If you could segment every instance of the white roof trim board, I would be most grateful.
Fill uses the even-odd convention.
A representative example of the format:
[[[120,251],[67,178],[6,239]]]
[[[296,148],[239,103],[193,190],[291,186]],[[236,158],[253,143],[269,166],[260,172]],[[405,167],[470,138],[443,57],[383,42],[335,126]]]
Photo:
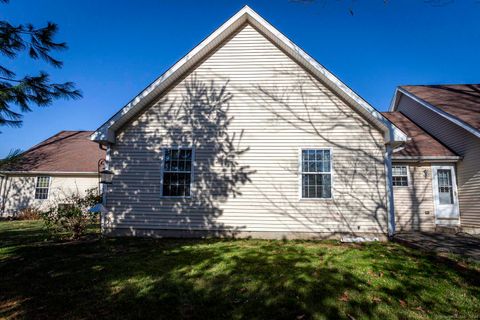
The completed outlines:
[[[477,129],[467,124],[461,120],[454,116],[449,113],[445,112],[442,110],[406,90],[402,88],[398,87],[396,90],[390,106],[390,111],[396,111],[398,107],[398,103],[400,102],[400,93],[406,96],[422,105],[428,109],[434,112],[452,122],[478,137],[480,137],[480,130]]]
[[[164,90],[208,54],[219,44],[245,23],[249,23],[258,29],[268,38],[293,57],[298,63],[311,72],[354,107],[359,112],[384,131],[385,143],[407,141],[407,136],[384,117],[374,108],[326,69],[250,8],[245,6],[226,22],[145,89],[92,134],[91,139],[101,143],[115,143],[115,131],[145,107]]]
[[[452,162],[456,162],[462,159],[462,157],[460,156],[398,156],[394,154],[393,154],[392,158],[393,160],[398,162],[402,160],[409,161],[426,161],[433,162],[437,161],[439,162],[443,161]]]

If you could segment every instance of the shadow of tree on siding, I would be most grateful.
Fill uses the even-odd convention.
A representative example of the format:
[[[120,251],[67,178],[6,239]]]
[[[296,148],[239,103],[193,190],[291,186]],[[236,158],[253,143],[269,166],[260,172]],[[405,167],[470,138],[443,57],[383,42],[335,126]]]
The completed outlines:
[[[312,142],[300,143],[299,147],[321,148],[328,147],[333,148],[332,163],[333,175],[333,200],[316,200],[316,208],[306,208],[305,204],[290,198],[278,188],[277,190],[286,200],[286,206],[277,205],[274,201],[269,201],[268,205],[273,207],[280,214],[295,220],[311,231],[316,232],[319,225],[325,234],[344,234],[387,233],[387,202],[384,145],[383,137],[378,128],[351,109],[350,105],[311,75],[305,71],[291,72],[279,68],[276,72],[280,76],[296,80],[287,84],[254,85],[246,92],[257,104],[271,115],[270,122],[286,128],[293,128],[310,136]],[[282,169],[291,174],[298,174],[298,161]]]
[[[401,164],[409,166],[409,185],[407,189],[409,203],[406,207],[402,207],[400,201],[396,207],[397,227],[397,232],[406,231],[415,231],[428,230],[428,220],[433,220],[433,228],[435,227],[434,208],[433,187],[431,182],[427,183],[422,187],[422,183],[419,179],[419,171],[428,172],[424,175],[424,179],[432,180],[431,176],[433,173],[431,169],[428,171],[426,167],[419,166],[415,164],[407,163],[395,162],[395,164]],[[430,216],[426,217],[422,217],[421,210],[424,204],[427,204],[431,202]],[[402,221],[398,216],[399,214],[406,215],[406,219]]]
[[[76,179],[82,179],[82,176],[65,176],[38,174],[31,173],[23,175],[15,174],[10,174],[0,177],[0,217],[16,218],[21,214],[23,210],[29,209],[40,212],[44,212],[49,210],[61,203],[67,198],[72,195],[84,195],[88,189],[91,189],[91,183],[86,185]],[[48,199],[35,199],[37,176],[50,176],[48,192]],[[62,180],[69,182],[67,186],[61,184]],[[97,187],[97,182],[95,181],[94,186]]]
[[[279,76],[288,76],[295,80],[292,84],[281,86],[274,83],[264,86],[255,83],[243,87],[227,82],[222,86],[197,80],[195,76],[180,83],[183,93],[181,97],[164,97],[129,124],[119,138],[129,151],[112,146],[114,166],[122,178],[113,184],[113,195],[106,197],[114,210],[110,217],[113,227],[124,225],[134,234],[135,224],[140,224],[144,227],[183,229],[189,231],[201,229],[210,230],[213,235],[234,235],[246,227],[230,226],[217,220],[223,213],[222,205],[230,197],[241,196],[241,186],[251,182],[252,174],[257,172],[242,164],[241,156],[250,150],[250,146],[242,141],[244,134],[251,136],[250,132],[236,131],[229,129],[233,118],[229,111],[229,105],[235,92],[245,95],[256,103],[259,109],[271,115],[267,125],[273,130],[296,129],[314,143],[312,147],[333,147],[334,200],[317,200],[308,205],[298,201],[298,196],[292,197],[298,188],[297,182],[288,186],[275,184],[276,177],[272,177],[271,190],[264,191],[261,186],[253,185],[259,195],[254,199],[260,209],[276,216],[281,225],[280,229],[293,230],[281,217],[287,217],[301,227],[299,232],[312,232],[322,237],[339,234],[387,233],[387,201],[383,137],[377,128],[352,110],[345,102],[309,74],[290,74],[280,68],[277,72]],[[168,200],[160,197],[159,187],[162,146],[195,146],[197,154],[195,173],[194,192],[192,198]],[[281,171],[280,176],[291,178],[299,176],[297,154],[287,156],[294,161],[286,164],[282,158],[285,154],[271,159],[271,167]],[[353,138],[354,143],[346,141],[350,135],[365,135]],[[294,152],[303,143],[299,140],[297,145],[289,150]],[[290,99],[300,99],[300,103],[292,104]],[[158,122],[158,128],[151,125]]]
[[[113,211],[109,218],[109,228],[127,228],[127,234],[136,234],[136,229],[152,229],[141,235],[153,235],[155,229],[170,229],[172,236],[198,236],[207,231],[209,235],[226,236],[235,235],[242,226],[230,226],[218,221],[223,212],[222,205],[230,197],[241,196],[241,186],[251,182],[251,175],[255,173],[249,166],[243,165],[239,159],[250,148],[241,146],[243,132],[230,132],[229,127],[233,118],[229,113],[230,103],[233,96],[228,90],[228,81],[222,84],[197,80],[194,76],[181,84],[182,98],[162,98],[144,113],[136,117],[118,138],[128,150],[112,146],[113,159],[111,166],[116,173],[107,197],[107,204]],[[173,198],[162,197],[160,187],[162,166],[163,148],[188,147],[194,148],[195,152],[191,197]]]
[[[419,127],[407,116],[400,112],[402,116],[395,116],[398,111],[393,113],[389,112],[384,113],[385,117],[393,122],[408,135],[409,139],[405,144],[404,148],[393,154],[393,165],[404,165],[409,167],[408,186],[393,187],[396,199],[395,202],[395,214],[397,219],[396,228],[397,232],[408,231],[432,231],[435,227],[434,196],[434,192],[432,182],[432,163],[419,161],[407,161],[399,159],[395,160],[395,155],[402,157],[424,155],[425,151],[420,148],[422,141],[425,137],[424,131]],[[428,216],[425,211],[429,211]]]
[[[198,80],[190,75],[177,84],[183,91],[182,96],[167,95],[127,125],[129,133],[120,136],[130,150],[115,150],[116,146],[112,147],[114,157],[119,157],[115,164],[120,173],[129,175],[123,183],[119,180],[109,201],[116,204],[118,210],[110,217],[115,220],[113,227],[122,224],[133,232],[136,223],[145,226],[152,225],[156,228],[224,230],[217,235],[236,234],[247,226],[231,226],[219,221],[224,211],[223,206],[229,198],[241,196],[242,185],[251,184],[259,196],[252,199],[263,212],[267,212],[285,232],[295,229],[289,222],[300,226],[301,232],[312,232],[324,236],[339,234],[361,235],[371,233],[387,234],[387,200],[384,139],[379,129],[351,108],[350,102],[345,101],[304,69],[291,73],[279,66],[272,81],[261,84],[253,81],[247,85],[234,81],[228,82],[229,77],[211,72],[208,77],[225,81],[223,85]],[[270,190],[262,187],[266,181],[262,176],[252,183],[252,177],[266,174],[265,168],[250,168],[241,157],[256,147],[249,144],[253,132],[232,130],[233,114],[230,110],[230,101],[246,97],[255,102],[258,109],[270,115],[266,125],[283,134],[293,129],[306,135],[312,148],[333,147],[334,199],[326,201],[322,200],[312,201],[310,205],[298,201],[298,179],[289,185],[272,175]],[[176,146],[195,146],[198,157],[195,169],[194,196],[190,199],[167,200],[160,197],[161,147]],[[280,176],[289,179],[299,176],[297,154],[292,155],[299,147],[306,146],[299,140],[296,146],[284,153],[269,158],[272,171],[278,170]],[[413,217],[409,220],[413,228],[420,223],[418,209],[423,200],[418,199],[415,184],[411,193]],[[289,82],[275,81],[280,77],[288,77]],[[286,163],[281,157],[287,157],[294,160]],[[152,127],[151,123],[159,123],[158,127]],[[264,179],[259,187],[258,179]],[[270,141],[265,141],[266,148]]]
[[[23,152],[17,156],[15,160],[0,167],[0,171],[3,171],[0,177],[0,216],[17,216],[22,210],[34,205],[35,176],[21,175],[15,173],[15,171],[27,171],[31,168],[35,168],[40,162],[48,165],[54,161],[51,156],[40,150],[36,150],[33,148],[28,151],[34,151],[25,156]]]
[[[0,178],[0,216],[13,218],[18,217],[23,210],[30,209],[40,211],[49,209],[46,205],[35,198],[35,187],[37,175],[29,175],[7,174]],[[49,204],[51,199],[48,200]]]

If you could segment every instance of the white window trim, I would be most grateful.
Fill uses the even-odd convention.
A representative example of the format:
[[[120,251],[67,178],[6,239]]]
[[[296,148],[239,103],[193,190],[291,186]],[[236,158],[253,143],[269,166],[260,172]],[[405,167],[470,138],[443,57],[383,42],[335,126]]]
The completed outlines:
[[[395,188],[408,188],[411,186],[410,171],[410,166],[407,164],[392,164],[392,187]],[[394,178],[393,169],[394,167],[398,167],[399,166],[405,166],[406,168],[407,186],[398,186],[394,185],[393,178]]]
[[[333,149],[332,147],[306,146],[305,146],[298,149],[298,197],[300,201],[328,201],[334,199],[334,177],[333,164],[334,160]],[[330,150],[330,164],[331,186],[331,197],[327,198],[302,198],[302,174],[303,176],[302,167],[302,150]]]
[[[162,150],[162,154],[160,174],[160,197],[163,199],[177,199],[192,198],[193,191],[192,188],[194,180],[194,169],[196,165],[195,151],[195,147],[191,146],[172,146],[168,147],[164,147],[160,150]],[[165,155],[165,151],[168,150],[181,150],[183,149],[191,149],[192,151],[192,163],[191,167],[190,190],[190,194],[187,196],[164,196],[163,193],[163,179],[164,175]]]
[[[50,189],[52,177],[50,176],[40,175],[42,176],[36,176],[35,183],[34,196],[34,200],[43,201],[48,199],[50,195]],[[47,189],[47,197],[44,199],[38,199],[36,196],[37,192],[38,179],[41,177],[47,177],[48,179],[48,186],[46,187]]]

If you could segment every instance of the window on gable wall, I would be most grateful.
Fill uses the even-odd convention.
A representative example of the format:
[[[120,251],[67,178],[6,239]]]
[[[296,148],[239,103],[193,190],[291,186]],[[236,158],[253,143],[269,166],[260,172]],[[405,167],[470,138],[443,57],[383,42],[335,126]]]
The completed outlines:
[[[393,186],[408,186],[408,167],[405,165],[393,165],[392,168],[392,182]]]
[[[332,198],[332,176],[331,153],[331,149],[305,149],[301,151],[301,190],[302,198],[323,198],[327,199]]]
[[[50,177],[48,176],[39,176],[36,178],[35,199],[43,200],[48,199],[49,190],[50,182]]]
[[[189,148],[170,148],[163,150],[163,156],[162,195],[166,197],[189,197],[191,194],[192,170],[193,156],[193,149]]]

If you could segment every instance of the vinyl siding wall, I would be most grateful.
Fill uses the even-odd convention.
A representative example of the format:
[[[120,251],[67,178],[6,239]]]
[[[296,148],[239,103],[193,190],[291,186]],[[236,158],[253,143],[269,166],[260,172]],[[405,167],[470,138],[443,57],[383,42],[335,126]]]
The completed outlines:
[[[51,206],[61,202],[61,199],[73,193],[84,194],[87,189],[98,188],[98,178],[95,176],[84,177],[86,176],[51,176],[50,183],[49,194],[48,199],[43,200],[35,199],[35,193],[36,175],[15,175],[0,178],[0,216],[16,216],[22,210],[26,208],[32,208],[40,210],[46,210]]]
[[[315,235],[330,235],[340,233],[386,233],[386,193],[383,138],[381,133],[251,26],[245,25],[181,81],[117,133],[116,143],[110,146],[110,168],[116,173],[106,196],[109,212],[105,221],[105,230],[124,234],[169,234],[165,230],[185,232],[208,230],[217,235],[248,235],[264,237]],[[194,146],[196,154],[192,194],[191,198],[171,199],[161,197],[162,148],[172,145]],[[299,150],[303,148],[332,148],[333,164],[333,199],[300,199]]]
[[[458,126],[407,97],[403,95],[399,102],[398,109],[429,133],[449,147],[463,158],[456,166],[457,174],[458,194],[460,209],[460,222],[462,227],[480,229],[480,139]]]
[[[393,187],[394,195],[396,222],[396,231],[410,231],[414,230],[431,231],[435,229],[434,202],[432,184],[432,170],[430,164],[418,164],[398,163],[394,161],[394,164],[407,165],[409,169],[409,187]]]

